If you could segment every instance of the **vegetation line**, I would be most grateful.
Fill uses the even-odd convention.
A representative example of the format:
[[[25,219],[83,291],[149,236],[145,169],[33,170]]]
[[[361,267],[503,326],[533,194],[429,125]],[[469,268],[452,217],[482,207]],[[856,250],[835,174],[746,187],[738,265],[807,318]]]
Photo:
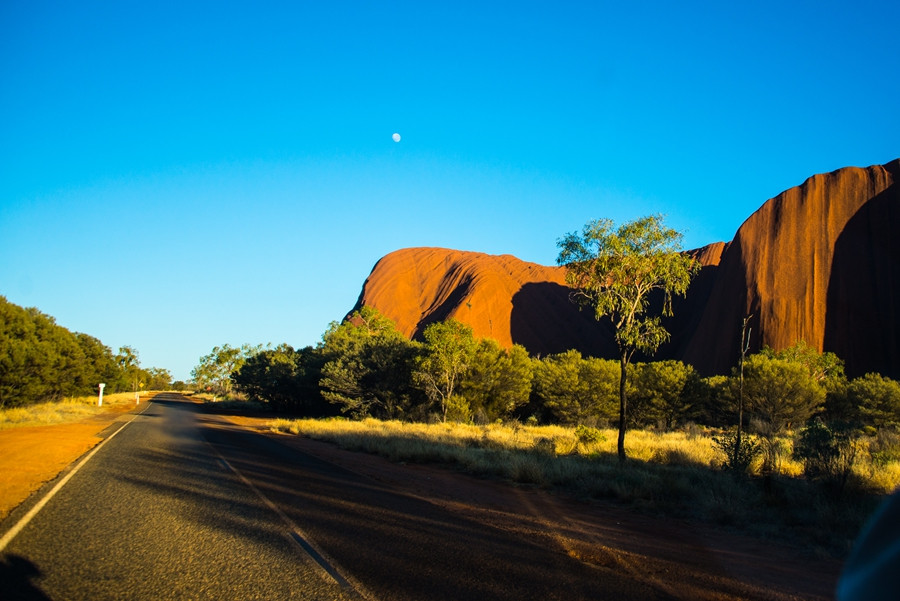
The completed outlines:
[[[454,423],[425,424],[367,419],[362,421],[299,419],[276,419],[269,423],[272,430],[332,442],[345,449],[377,454],[396,462],[430,463],[453,467],[473,474],[568,493],[585,500],[601,499],[619,501],[635,509],[655,515],[693,519],[759,536],[799,544],[821,556],[843,556],[880,497],[873,489],[893,488],[900,479],[900,470],[893,474],[894,482],[868,482],[865,494],[860,487],[835,496],[816,482],[800,477],[804,468],[798,461],[785,461],[778,472],[764,476],[747,476],[721,470],[727,456],[714,442],[715,431],[698,427],[689,432],[658,433],[634,429],[628,440],[629,461],[623,464],[617,459],[617,433],[615,429],[524,425],[517,422],[479,426]],[[870,472],[860,465],[856,478],[865,479]]]

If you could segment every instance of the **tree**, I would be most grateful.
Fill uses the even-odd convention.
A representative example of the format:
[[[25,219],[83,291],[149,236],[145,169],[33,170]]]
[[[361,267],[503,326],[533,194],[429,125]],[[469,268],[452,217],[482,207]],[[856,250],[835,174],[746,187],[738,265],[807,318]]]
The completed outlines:
[[[130,390],[137,393],[139,386],[143,385],[138,351],[129,346],[121,346],[115,358],[117,364],[119,368],[120,382],[117,390]]]
[[[618,369],[614,361],[592,358],[584,359],[578,351],[571,350],[536,361],[534,371],[534,395],[559,423],[574,425],[594,425],[598,420],[614,417],[617,394]]]
[[[701,384],[700,379],[693,367],[675,359],[634,365],[636,373],[632,376],[634,396],[643,407],[643,421],[660,420],[664,423],[667,430],[671,430],[676,423],[687,418],[693,410],[698,397]],[[636,418],[632,423],[640,423]]]
[[[651,356],[670,336],[662,324],[659,314],[667,316],[672,314],[672,296],[685,294],[692,278],[699,271],[699,263],[688,255],[680,252],[682,234],[664,225],[662,215],[651,215],[622,225],[615,230],[611,220],[603,219],[588,222],[580,233],[571,232],[557,242],[560,251],[557,262],[567,268],[566,281],[573,288],[572,299],[592,308],[597,319],[608,317],[614,327],[620,362],[618,455],[621,462],[626,459],[624,446],[627,420],[627,388],[628,367],[636,351]],[[662,294],[662,306],[651,314],[651,297]]]
[[[866,425],[876,428],[883,428],[888,427],[895,428],[900,427],[900,383],[875,373],[870,373],[849,382],[846,393],[850,406],[855,409],[857,418]]]
[[[86,360],[79,377],[79,387],[85,391],[89,390],[93,392],[99,383],[107,383],[110,391],[115,390],[115,382],[120,376],[115,357],[110,348],[104,345],[97,339],[86,334],[75,333],[76,340],[82,349]]]
[[[452,318],[445,321],[431,324],[424,330],[425,344],[424,352],[416,361],[416,366],[413,376],[414,382],[422,388],[431,403],[439,406],[442,419],[445,423],[452,404],[466,401],[455,397],[460,379],[470,366],[477,344],[474,338],[472,328]],[[468,406],[463,409],[468,412]]]
[[[250,400],[269,403],[273,407],[280,410],[290,407],[298,391],[298,385],[296,353],[290,345],[281,344],[273,349],[266,349],[249,356],[230,376],[234,389],[247,395]]]
[[[745,397],[748,408],[757,418],[772,426],[774,432],[779,433],[792,426],[804,423],[824,401],[825,391],[802,365],[781,359],[771,358],[763,354],[756,354],[748,358],[745,364]]]
[[[803,365],[814,380],[826,388],[827,392],[840,389],[845,385],[846,378],[844,368],[844,362],[834,352],[820,352],[803,340],[799,340],[792,346],[777,352],[767,347],[762,349],[761,353],[767,356]]]
[[[231,374],[238,370],[247,358],[260,351],[262,347],[245,344],[238,349],[227,344],[223,345],[214,347],[210,353],[200,358],[200,362],[192,371],[192,378],[200,390],[212,392],[213,396],[227,396],[232,388]]]
[[[532,387],[532,360],[523,346],[515,345],[507,350],[491,339],[481,339],[478,344],[469,367],[459,385],[459,394],[466,402],[472,415],[477,421],[484,423],[509,417],[517,408],[527,403]]]
[[[147,376],[147,386],[148,390],[162,391],[163,390],[169,390],[172,385],[172,378],[171,374],[167,369],[152,367],[146,370]]]
[[[744,367],[744,397],[747,408],[757,421],[757,429],[764,439],[766,456],[764,470],[774,469],[778,454],[776,443],[776,437],[788,429],[806,422],[824,402],[826,389],[817,382],[804,365],[782,359],[773,358],[762,353],[750,356],[746,361]]]
[[[418,352],[416,343],[411,342],[397,330],[393,322],[371,307],[363,307],[339,325],[333,325],[323,338],[323,351],[329,359],[322,368],[320,385],[324,399],[341,407],[341,411],[360,418],[372,415],[389,419],[400,418],[409,408],[410,400],[414,393],[411,388],[413,364]]]
[[[127,346],[127,357],[113,355],[111,350],[95,338],[82,333],[74,333],[56,323],[53,317],[44,314],[34,308],[21,308],[0,296],[0,407],[59,400],[66,396],[95,394],[99,383],[107,383],[109,392],[129,389],[130,374],[145,374],[137,363],[137,352]]]

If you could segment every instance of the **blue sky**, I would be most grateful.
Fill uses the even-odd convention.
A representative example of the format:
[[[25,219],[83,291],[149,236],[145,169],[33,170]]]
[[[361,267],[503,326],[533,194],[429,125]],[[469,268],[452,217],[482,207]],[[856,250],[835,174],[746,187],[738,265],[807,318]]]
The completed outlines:
[[[900,85],[896,29],[900,8],[897,2],[341,2],[54,2],[6,0],[0,4],[0,293],[16,304],[37,307],[71,330],[90,333],[109,346],[134,345],[144,366],[165,367],[181,380],[214,345],[252,343],[315,344],[332,320],[342,319],[378,258],[401,247],[436,246],[515,256],[525,260],[554,265],[557,238],[600,216],[622,221],[661,211],[684,235],[687,249],[730,238],[763,201],[819,172],[886,162],[900,156]]]

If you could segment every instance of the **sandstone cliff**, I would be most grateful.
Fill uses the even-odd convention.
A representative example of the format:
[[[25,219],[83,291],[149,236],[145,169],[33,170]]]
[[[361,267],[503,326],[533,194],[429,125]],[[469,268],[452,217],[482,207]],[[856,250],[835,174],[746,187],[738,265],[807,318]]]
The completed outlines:
[[[768,201],[743,224],[721,257],[707,300],[692,293],[690,301],[702,315],[693,334],[681,340],[676,355],[708,372],[724,373],[735,362],[738,352],[742,316],[753,314],[751,348],[766,346],[780,349],[803,339],[820,350],[833,351],[846,361],[848,373],[855,376],[870,370],[900,378],[900,239],[895,232],[900,225],[900,191],[895,183],[900,173],[900,159],[884,165],[865,168],[846,168],[813,177]]]
[[[900,223],[900,193],[895,182],[900,175],[899,159],[882,166],[847,168],[816,176],[766,202],[739,229],[732,243],[718,242],[690,252],[705,266],[685,297],[675,304],[676,317],[667,323],[673,338],[657,356],[684,359],[704,373],[727,373],[736,362],[742,317],[752,313],[752,351],[766,345],[779,349],[802,339],[822,350],[832,351],[844,358],[851,376],[873,370],[900,379],[900,237],[893,235]],[[363,287],[356,307],[371,305],[393,320],[405,335],[417,338],[428,324],[451,316],[470,325],[477,336],[494,338],[503,345],[522,344],[533,354],[546,354],[576,348],[589,355],[614,357],[615,345],[608,325],[594,321],[591,311],[583,311],[569,301],[563,269],[524,262],[509,255],[498,256],[434,248],[415,248],[396,251],[379,260]]]
[[[577,348],[586,353],[599,355],[610,351],[603,343],[610,341],[590,312],[581,311],[569,301],[564,270],[522,261],[510,255],[498,256],[438,248],[409,248],[390,253],[377,263],[366,281],[354,311],[361,306],[372,306],[394,321],[400,331],[410,337],[420,337],[427,325],[452,317],[470,325],[477,337],[490,337],[507,347],[515,343],[521,344],[534,354],[547,354]]]

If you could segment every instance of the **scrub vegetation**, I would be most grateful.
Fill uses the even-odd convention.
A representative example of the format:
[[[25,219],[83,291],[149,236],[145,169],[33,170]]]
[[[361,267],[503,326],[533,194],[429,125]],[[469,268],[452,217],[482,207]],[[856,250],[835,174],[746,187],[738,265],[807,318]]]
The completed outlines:
[[[900,457],[885,461],[878,457],[879,441],[859,442],[859,456],[850,473],[853,484],[837,496],[820,480],[804,478],[804,459],[787,455],[774,472],[761,474],[763,459],[757,456],[748,474],[738,477],[722,469],[728,456],[715,442],[718,430],[692,425],[674,432],[632,430],[626,444],[629,461],[623,465],[617,458],[617,429],[551,425],[535,427],[513,421],[479,426],[452,422],[427,424],[372,419],[359,420],[333,419],[273,419],[271,430],[334,443],[344,449],[376,454],[395,462],[436,464],[478,475],[524,485],[565,492],[585,500],[611,500],[654,515],[693,519],[772,539],[797,543],[822,556],[843,556],[865,520],[883,495],[900,484]],[[785,435],[779,442],[788,448],[792,437]]]
[[[117,354],[93,336],[71,331],[57,324],[54,318],[33,308],[23,308],[8,301],[0,295],[0,409],[5,409],[61,401],[68,398],[96,394],[100,383],[104,383],[106,394],[129,391],[134,392],[144,389],[167,390],[171,383],[171,375],[166,369],[141,367],[138,352],[130,346],[121,347]]]
[[[673,360],[634,363],[629,367],[626,462],[619,451],[620,363],[586,356],[574,351],[533,358],[522,347],[502,348],[492,340],[476,340],[466,325],[450,320],[429,326],[423,341],[410,341],[374,309],[366,307],[326,332],[320,345],[297,350],[285,344],[251,353],[231,375],[232,395],[302,419],[273,421],[274,429],[335,442],[346,448],[381,454],[395,461],[431,462],[517,483],[563,490],[587,499],[613,499],[650,512],[695,518],[775,537],[787,536],[829,554],[842,554],[881,499],[900,485],[900,383],[876,374],[847,379],[841,360],[832,353],[820,353],[802,341],[781,351],[766,348],[747,357],[740,373],[702,378],[691,366]],[[736,435],[739,414],[743,431],[740,446]]]
[[[87,396],[66,398],[61,401],[39,403],[16,407],[0,409],[0,430],[18,427],[53,425],[74,422],[103,413],[110,407],[135,406],[135,396],[133,392],[104,395],[102,406],[98,406],[98,396]]]

